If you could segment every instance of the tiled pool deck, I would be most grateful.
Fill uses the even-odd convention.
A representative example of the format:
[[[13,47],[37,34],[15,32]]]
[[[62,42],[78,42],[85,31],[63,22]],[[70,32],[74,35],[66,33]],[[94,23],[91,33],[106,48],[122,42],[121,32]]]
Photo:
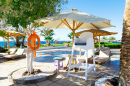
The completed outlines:
[[[60,70],[60,72],[55,78],[45,81],[40,82],[35,84],[24,85],[20,84],[14,84],[10,82],[9,82],[8,78],[8,74],[13,71],[20,68],[26,67],[26,59],[24,58],[20,58],[13,60],[8,61],[1,58],[0,59],[0,86],[81,86],[91,86],[92,83],[97,79],[101,77],[106,76],[112,75],[117,76],[119,75],[119,69],[120,53],[120,49],[111,49],[111,62],[106,65],[108,66],[100,65],[96,64],[96,74],[92,73],[94,72],[92,70],[88,75],[88,80],[86,82],[82,79],[74,77],[68,76],[67,75],[67,71],[65,70]],[[60,47],[54,49],[48,48],[41,48],[41,49],[37,51],[37,56],[34,60],[33,66],[34,65],[39,65],[44,67],[49,65],[50,67],[54,67],[53,60],[52,58],[55,57],[59,56],[66,57],[66,60],[64,62],[64,66],[66,66],[68,60],[67,56],[71,53],[71,48],[58,48]],[[84,75],[84,70],[83,70],[76,72],[77,73],[75,74]],[[73,73],[75,73],[74,71],[70,71]],[[47,70],[46,68],[45,70]]]

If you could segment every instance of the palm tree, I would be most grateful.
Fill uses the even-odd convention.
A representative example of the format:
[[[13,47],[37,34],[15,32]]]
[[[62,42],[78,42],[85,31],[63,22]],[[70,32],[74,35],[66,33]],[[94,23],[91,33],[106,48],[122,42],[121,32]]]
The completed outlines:
[[[126,0],[125,11],[124,12],[123,27],[122,42],[121,50],[120,59],[120,71],[119,75],[120,81],[120,86],[121,86],[122,83],[122,86],[130,86],[130,0]]]
[[[113,40],[117,39],[114,37],[110,37],[108,38],[112,43],[113,41]]]
[[[71,40],[73,37],[73,32],[72,32],[68,34],[68,36]],[[74,36],[77,38],[79,38],[79,36]]]
[[[105,43],[105,39],[106,41],[107,39],[108,38],[103,36],[102,38]]]
[[[42,30],[41,31],[41,35],[44,36],[45,39],[43,39],[48,41],[48,47],[50,44],[50,40],[54,39],[53,38],[52,36],[54,35],[54,31],[52,29],[46,28]]]

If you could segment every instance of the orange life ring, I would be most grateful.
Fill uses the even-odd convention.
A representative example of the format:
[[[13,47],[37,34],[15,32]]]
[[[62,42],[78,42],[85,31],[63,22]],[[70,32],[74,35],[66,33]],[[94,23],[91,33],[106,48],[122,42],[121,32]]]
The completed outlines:
[[[28,43],[27,41],[28,45],[28,47],[29,45],[31,50],[35,50],[39,49],[40,45],[40,39],[38,35],[37,36],[36,32],[32,32],[34,33],[30,35],[28,39]],[[35,46],[36,44],[36,40],[35,42],[36,38],[38,42],[38,44],[39,45]],[[34,44],[35,45],[31,45],[31,39],[32,41]]]

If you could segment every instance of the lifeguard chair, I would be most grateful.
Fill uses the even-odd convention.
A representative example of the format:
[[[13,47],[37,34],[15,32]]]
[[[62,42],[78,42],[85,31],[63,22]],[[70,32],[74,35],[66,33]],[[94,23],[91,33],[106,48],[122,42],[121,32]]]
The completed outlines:
[[[94,73],[96,73],[95,64],[95,59],[94,55],[95,57],[94,50],[94,45],[93,34],[90,32],[85,32],[81,34],[80,37],[80,38],[75,39],[73,45],[72,50],[71,57],[69,65],[68,76],[72,76],[80,78],[85,79],[86,82],[87,80],[87,75],[90,71],[94,70]],[[74,68],[79,68],[79,72],[81,68],[82,69],[85,69],[85,78],[84,76],[80,76],[76,75],[70,73],[70,70]],[[77,57],[73,57],[74,55],[74,50],[78,48],[79,50],[79,55]],[[89,57],[93,57],[93,64],[88,64],[88,58],[91,58]],[[79,63],[72,65],[72,59],[75,58],[79,61],[77,62]],[[81,49],[85,50],[85,52],[83,56],[81,56]],[[80,60],[85,60],[85,63],[84,63]]]

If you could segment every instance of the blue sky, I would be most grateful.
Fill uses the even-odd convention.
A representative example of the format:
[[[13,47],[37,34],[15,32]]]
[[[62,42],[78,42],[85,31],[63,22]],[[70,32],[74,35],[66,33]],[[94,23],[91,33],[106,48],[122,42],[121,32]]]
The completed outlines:
[[[115,37],[117,37],[115,38],[120,40],[122,36],[123,19],[123,18],[125,6],[125,0],[68,0],[68,4],[65,6],[64,7],[62,11],[60,12],[62,13],[68,11],[69,11],[74,8],[78,9],[79,11],[83,12],[96,16],[104,18],[111,20],[111,24],[115,26],[117,27],[106,28],[104,29],[116,32],[118,32],[118,34],[116,35],[110,35]],[[53,36],[54,40],[65,41],[67,41],[72,40],[67,37],[67,34],[71,32],[71,30],[67,29],[54,29],[54,31],[55,35]],[[44,37],[40,36],[40,37],[43,42],[44,38]],[[4,39],[0,38],[0,42],[1,41]],[[75,31],[78,32],[82,30],[80,30]],[[107,37],[109,37],[108,35]]]
[[[111,24],[115,26],[117,27],[106,28],[104,29],[116,32],[118,32],[118,34],[116,35],[110,35],[116,37],[116,39],[121,39],[122,36],[123,18],[125,6],[125,0],[68,0],[68,5],[64,8],[65,9],[60,12],[62,13],[68,11],[69,11],[74,8],[78,9],[79,11],[87,13],[93,15],[104,18],[111,20]],[[54,29],[55,35],[53,36],[55,40],[64,40],[62,41],[66,40],[66,41],[70,40],[67,36],[67,34],[71,32],[71,30],[65,29]],[[41,37],[41,41],[42,40],[45,38]],[[78,32],[82,30],[80,30],[75,31]],[[109,37],[108,35],[107,37]]]

